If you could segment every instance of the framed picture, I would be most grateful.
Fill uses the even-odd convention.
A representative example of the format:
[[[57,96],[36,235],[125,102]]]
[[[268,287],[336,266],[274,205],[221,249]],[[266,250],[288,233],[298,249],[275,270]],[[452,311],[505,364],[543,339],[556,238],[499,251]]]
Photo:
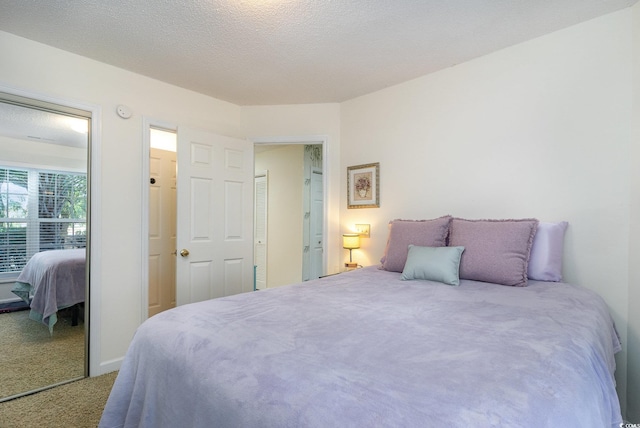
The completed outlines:
[[[379,174],[379,163],[367,164],[347,167],[347,187],[348,208],[375,208],[380,207],[380,198],[379,191],[380,187]]]

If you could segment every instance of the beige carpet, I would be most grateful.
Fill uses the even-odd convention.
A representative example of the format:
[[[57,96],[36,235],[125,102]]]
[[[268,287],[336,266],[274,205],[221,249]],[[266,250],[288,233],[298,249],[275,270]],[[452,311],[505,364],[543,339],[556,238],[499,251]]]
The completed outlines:
[[[7,397],[23,392],[54,384],[63,381],[84,376],[84,324],[81,320],[78,326],[72,326],[70,317],[59,313],[59,319],[54,328],[53,335],[50,335],[48,328],[42,324],[28,318],[29,310],[0,314],[0,365],[2,376],[0,384],[0,397]]]
[[[59,428],[84,428],[97,427],[109,394],[114,383],[117,372],[113,372],[108,374],[91,378],[87,378],[34,394],[9,401],[0,404],[0,428],[32,428],[36,427]]]

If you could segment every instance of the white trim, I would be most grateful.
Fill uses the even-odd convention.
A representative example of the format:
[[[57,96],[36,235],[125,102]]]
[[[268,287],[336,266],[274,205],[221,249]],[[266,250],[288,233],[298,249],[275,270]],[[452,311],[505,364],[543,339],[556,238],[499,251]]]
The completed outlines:
[[[102,288],[101,277],[102,267],[99,256],[102,246],[102,237],[101,233],[102,227],[101,215],[102,211],[101,178],[101,122],[102,112],[100,106],[93,106],[91,110],[92,114],[91,123],[91,139],[89,147],[90,157],[90,168],[88,172],[90,183],[90,222],[89,247],[90,267],[90,299],[89,314],[90,318],[89,337],[89,359],[88,376],[97,376],[106,372],[100,371],[102,328],[101,322],[102,318],[101,303]]]
[[[148,313],[149,306],[148,302],[149,272],[149,187],[148,182],[150,175],[150,127],[165,129],[172,132],[178,132],[178,128],[177,124],[159,120],[143,116],[143,124],[142,131],[143,135],[142,154],[141,183],[141,261],[141,316],[140,323],[144,322],[148,317]],[[176,158],[179,153],[176,152]]]
[[[100,363],[99,369],[101,374],[104,374],[119,370],[124,359],[124,357],[122,357],[111,360]]]
[[[89,264],[89,333],[85,347],[88,349],[89,359],[88,366],[85,370],[89,376],[96,376],[102,374],[100,366],[102,328],[101,323],[101,265],[99,254],[101,247],[101,164],[101,123],[102,111],[101,106],[57,97],[0,84],[0,91],[11,94],[86,111],[91,113],[91,135],[89,149],[88,169],[87,173],[90,180],[90,208],[89,212],[90,230],[90,244],[88,248]],[[91,254],[97,254],[93,258]]]
[[[329,205],[328,200],[329,178],[328,135],[307,135],[305,136],[285,136],[263,137],[258,137],[248,138],[256,145],[267,145],[312,144],[322,144],[323,148],[323,197],[324,201],[323,208],[323,242],[322,246],[323,256],[323,265],[322,270],[325,275],[327,273],[328,259],[328,253],[326,248],[328,235],[328,211]]]

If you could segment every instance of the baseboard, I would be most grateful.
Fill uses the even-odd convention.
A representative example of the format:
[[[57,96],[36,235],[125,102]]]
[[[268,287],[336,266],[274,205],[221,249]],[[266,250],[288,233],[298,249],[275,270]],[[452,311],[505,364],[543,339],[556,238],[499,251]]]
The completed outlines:
[[[100,363],[98,373],[92,374],[90,376],[97,376],[109,373],[115,371],[120,370],[124,357],[119,358]]]

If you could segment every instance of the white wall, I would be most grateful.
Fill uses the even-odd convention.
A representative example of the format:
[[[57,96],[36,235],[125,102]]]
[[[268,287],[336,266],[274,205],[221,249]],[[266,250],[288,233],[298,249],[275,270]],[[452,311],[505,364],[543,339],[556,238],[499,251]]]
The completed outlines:
[[[341,231],[339,218],[341,181],[340,180],[340,104],[312,104],[304,105],[257,106],[242,107],[242,127],[247,138],[264,140],[276,142],[281,141],[293,142],[298,137],[306,137],[302,141],[306,141],[311,145],[315,135],[326,139],[325,178],[327,185],[325,198],[327,217],[327,234],[325,238],[325,247],[328,251],[326,268],[328,273],[339,272],[341,260]]]
[[[639,355],[627,355],[627,322],[629,318],[629,289],[630,173],[632,53],[631,12],[627,9],[477,59],[439,72],[343,103],[342,110],[341,181],[345,182],[347,166],[380,161],[381,177],[381,209],[349,210],[341,203],[341,224],[346,229],[357,223],[371,223],[371,239],[362,241],[362,248],[355,257],[364,264],[376,264],[385,248],[388,221],[395,218],[424,219],[447,214],[468,218],[510,218],[533,217],[547,221],[567,220],[570,225],[567,233],[564,271],[566,280],[584,285],[600,293],[608,303],[625,347],[618,357],[617,377],[621,402],[626,402],[626,357],[638,360]],[[341,202],[346,199],[346,190],[342,189]]]
[[[141,250],[142,246],[141,225],[141,190],[148,177],[141,177],[143,128],[142,115],[163,121],[210,130],[224,135],[242,136],[240,125],[240,107],[170,85],[12,35],[0,31],[0,55],[2,62],[0,69],[0,85],[81,103],[96,105],[101,108],[101,194],[98,202],[101,209],[100,222],[99,276],[93,285],[99,285],[98,296],[92,293],[94,314],[100,314],[100,326],[92,325],[92,375],[117,368],[141,319]],[[118,104],[128,105],[134,113],[132,119],[124,120],[116,116],[115,109]]]
[[[631,190],[630,194],[631,206],[630,217],[631,227],[630,236],[628,317],[627,351],[628,355],[627,400],[629,404],[627,411],[627,419],[635,423],[640,423],[640,384],[640,310],[638,310],[640,299],[640,180],[640,130],[640,2],[632,8],[633,30],[633,110],[631,120],[632,124],[631,165]]]
[[[267,242],[267,287],[275,287],[300,282],[302,278],[303,220],[304,144],[282,146],[278,148],[255,154],[255,172],[268,170],[268,219]]]

